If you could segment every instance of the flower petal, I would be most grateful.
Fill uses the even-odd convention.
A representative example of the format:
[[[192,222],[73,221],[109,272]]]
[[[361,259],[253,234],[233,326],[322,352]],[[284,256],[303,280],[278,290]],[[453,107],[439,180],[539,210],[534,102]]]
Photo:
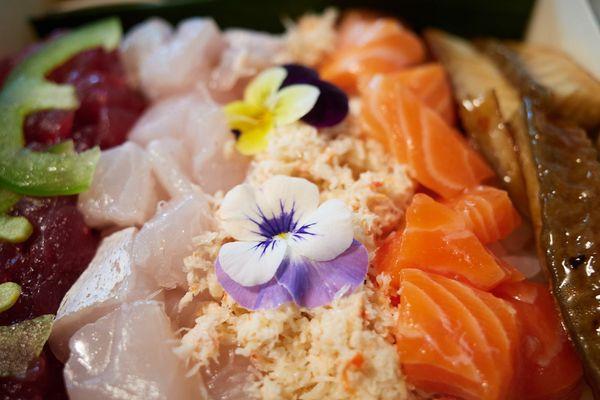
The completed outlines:
[[[324,202],[314,213],[307,216],[300,221],[299,229],[288,242],[293,252],[313,260],[320,261],[330,260],[336,257],[347,249],[352,243],[354,235],[352,224],[352,214],[348,207],[340,200],[335,199]]]
[[[223,270],[218,260],[215,265],[217,279],[222,286],[226,291],[237,303],[246,308],[251,310],[264,309],[270,309],[278,307],[279,305],[293,301],[293,300],[287,289],[282,286],[273,278],[268,282],[261,285],[250,287],[245,287],[232,280]]]
[[[236,148],[241,154],[248,155],[253,155],[264,151],[268,146],[268,136],[273,128],[273,120],[266,117],[250,129],[237,128],[241,133],[241,134],[236,143]],[[234,126],[233,129],[237,129]]]
[[[311,260],[305,257],[292,255],[284,260],[276,275],[277,281],[288,290],[296,303],[303,307],[317,307],[331,303],[336,297],[347,293],[351,293],[364,282],[368,266],[368,252],[359,241],[353,241],[352,245],[343,253],[331,261],[320,262]]]
[[[287,75],[281,86],[282,88],[288,86],[295,84],[299,84],[304,83],[313,85],[320,81],[319,75],[314,69],[298,64],[286,64],[282,66],[286,69]]]
[[[232,237],[238,240],[247,241],[261,241],[265,239],[260,233],[259,228],[254,221],[258,221],[260,217],[257,205],[258,200],[254,188],[248,184],[240,184],[229,191],[225,196],[218,211],[218,216],[225,232]]]
[[[328,82],[320,81],[316,85],[320,91],[320,95],[316,103],[309,113],[302,117],[302,121],[316,127],[328,127],[333,126],[341,122],[348,115],[349,109],[349,103],[347,95],[340,89],[336,86]]]
[[[223,109],[227,119],[230,128],[242,131],[249,129],[251,129],[259,123],[264,110],[259,107],[250,104],[242,101],[236,101],[226,104]]]
[[[263,210],[266,217],[289,217],[291,213],[295,221],[298,221],[316,210],[319,203],[319,191],[317,186],[306,179],[281,175],[270,177],[263,185],[262,190],[266,205]]]
[[[218,260],[223,270],[232,280],[238,284],[246,287],[250,287],[266,283],[273,278],[283,259],[287,250],[287,246],[285,242],[281,240],[271,240],[264,242],[232,242],[224,244],[219,251]]]
[[[287,74],[286,70],[281,67],[274,67],[263,71],[254,78],[246,87],[244,94],[244,101],[256,106],[265,107],[270,100],[278,91]]]
[[[276,124],[281,125],[289,124],[299,120],[313,108],[319,96],[319,89],[314,86],[306,84],[298,84],[285,87],[277,93],[277,99],[273,111]]]

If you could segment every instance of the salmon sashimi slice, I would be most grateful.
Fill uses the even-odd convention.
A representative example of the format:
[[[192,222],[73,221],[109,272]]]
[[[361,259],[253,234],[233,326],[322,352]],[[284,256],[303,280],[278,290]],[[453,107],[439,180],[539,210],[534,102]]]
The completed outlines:
[[[562,326],[560,317],[552,296],[546,285],[523,281],[515,283],[507,283],[502,285],[494,291],[499,296],[511,303],[516,310],[522,333],[519,355],[518,366],[519,375],[516,381],[514,398],[522,400],[574,400],[579,399],[581,394],[582,370],[581,364]]]
[[[404,269],[400,275],[400,294],[399,317],[396,334],[398,352],[408,382],[424,392],[455,396],[464,400],[498,400],[508,398],[514,371],[513,367],[519,340],[519,334],[515,310],[508,302],[454,280],[415,269]]]
[[[342,22],[337,50],[332,53],[320,67],[320,74],[322,78],[335,84],[351,94],[356,92],[357,83],[360,78],[382,73],[397,71],[412,65],[419,64],[425,60],[425,48],[423,42],[412,32],[401,25],[397,20],[389,18],[375,18],[354,14]]]
[[[446,202],[449,206],[462,215],[467,223],[468,227],[472,230],[482,243],[486,244],[495,242],[505,238],[517,228],[521,223],[521,217],[513,205],[507,192],[503,190],[488,186],[483,185],[468,189],[456,197]]]
[[[403,268],[414,268],[456,279],[483,290],[490,290],[505,281],[515,280],[514,272],[506,267],[490,252],[485,247],[468,227],[463,217],[454,210],[424,194],[416,194],[406,212],[406,221],[403,233],[391,235],[378,250],[373,263],[373,267],[376,274],[384,273],[390,276],[392,286],[397,287]]]
[[[455,110],[451,87],[447,76],[445,70],[441,64],[437,63],[426,64],[409,68],[399,72],[389,74],[389,77],[396,80],[408,88],[430,108],[439,114],[447,124],[453,126],[456,120]]]
[[[466,189],[477,185],[495,175],[480,155],[471,147],[461,133],[450,126],[436,112],[431,109],[408,88],[392,74],[379,74],[361,84],[363,126],[367,133],[384,143],[400,162],[406,164],[413,177],[424,186],[445,198],[454,197]]]

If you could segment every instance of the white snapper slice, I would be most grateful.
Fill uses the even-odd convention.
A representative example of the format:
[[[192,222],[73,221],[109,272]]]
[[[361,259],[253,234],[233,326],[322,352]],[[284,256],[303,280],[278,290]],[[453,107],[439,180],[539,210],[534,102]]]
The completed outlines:
[[[59,360],[66,361],[69,355],[68,342],[72,335],[83,326],[94,321],[118,307],[121,303],[145,299],[155,291],[149,278],[144,275],[142,271],[134,266],[132,252],[134,239],[137,232],[137,228],[128,228],[112,234],[104,239],[91,263],[63,298],[55,319],[50,342],[53,351]]]
[[[186,287],[186,278],[183,268],[183,259],[191,254],[193,247],[193,238],[212,227],[215,222],[207,200],[202,194],[191,194],[190,195],[173,200],[159,207],[157,214],[142,227],[135,240],[133,248],[134,259],[137,266],[141,267],[152,277],[159,286],[165,288]]]
[[[131,142],[127,142],[122,145],[102,152],[90,189],[79,196],[78,205],[79,209],[84,215],[86,224],[95,228],[106,227],[114,225],[124,227],[135,225],[140,226],[153,214],[158,197],[155,179],[152,172],[152,165],[146,152],[139,146]]]
[[[162,303],[151,301],[141,301],[130,304],[126,304],[95,322],[85,326],[74,335],[70,342],[71,355],[65,366],[64,375],[68,393],[71,400],[114,400],[118,399],[145,400],[173,399],[184,400],[200,398],[202,383],[198,377],[187,378],[184,363],[172,352],[172,347],[175,342],[175,335],[171,327],[171,323],[165,312]]]

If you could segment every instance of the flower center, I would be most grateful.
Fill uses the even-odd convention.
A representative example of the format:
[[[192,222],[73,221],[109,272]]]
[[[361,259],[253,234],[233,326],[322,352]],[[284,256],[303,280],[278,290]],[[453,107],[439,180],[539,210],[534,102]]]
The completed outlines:
[[[289,238],[290,234],[289,232],[283,232],[281,233],[276,235],[275,237],[279,239],[286,240]]]

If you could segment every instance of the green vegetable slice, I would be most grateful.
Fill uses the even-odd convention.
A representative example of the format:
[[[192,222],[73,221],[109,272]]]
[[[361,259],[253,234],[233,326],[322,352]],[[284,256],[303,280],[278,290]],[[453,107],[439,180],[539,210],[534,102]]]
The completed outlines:
[[[45,80],[46,74],[76,54],[87,49],[101,46],[108,50],[112,50],[118,46],[121,36],[121,28],[117,19],[107,19],[78,29],[45,45],[42,49],[30,56],[14,69],[7,79],[0,95],[0,186],[20,194],[38,196],[70,195],[85,191],[90,185],[96,163],[99,157],[99,149],[95,148],[79,154],[73,153],[39,153],[23,148],[24,142],[22,127],[26,116],[32,112],[48,109],[72,109],[78,106],[74,88],[69,85],[58,85]]]
[[[0,284],[0,313],[5,311],[11,308],[15,304],[19,297],[21,293],[21,287],[17,284],[13,282],[8,282]]]
[[[33,319],[24,321],[8,326],[0,326],[0,360],[0,377],[4,377],[24,375],[33,360],[39,357],[44,346],[50,335],[54,319],[54,315],[44,315]]]
[[[33,231],[33,227],[25,217],[14,217],[5,214],[20,200],[21,196],[17,194],[4,189],[0,188],[0,241],[4,241],[12,243],[19,243],[27,240]]]

